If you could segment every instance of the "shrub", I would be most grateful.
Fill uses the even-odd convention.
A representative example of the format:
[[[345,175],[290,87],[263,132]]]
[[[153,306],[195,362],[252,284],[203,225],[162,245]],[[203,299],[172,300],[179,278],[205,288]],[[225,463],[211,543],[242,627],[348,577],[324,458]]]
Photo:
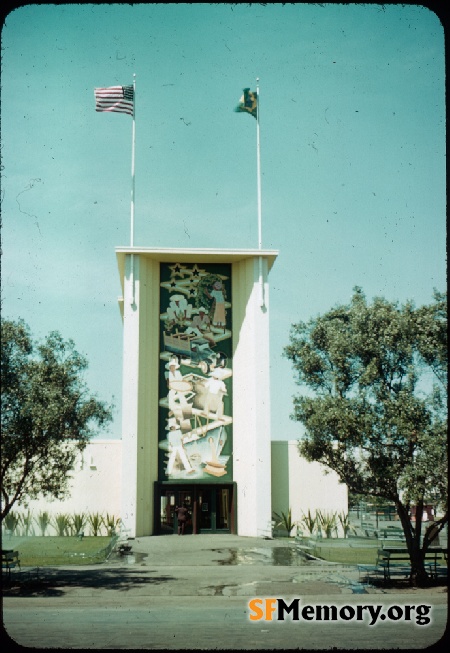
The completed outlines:
[[[70,515],[62,513],[58,513],[54,518],[54,526],[59,537],[60,536],[64,536],[69,534],[71,523]]]
[[[36,521],[41,531],[41,536],[45,536],[46,531],[51,522],[51,519],[49,513],[45,511],[41,511],[36,519]]]
[[[15,512],[11,511],[5,516],[5,517],[3,521],[5,525],[6,530],[9,531],[11,535],[13,534],[17,527],[20,522],[20,518],[19,517]]]
[[[292,521],[291,507],[287,513],[282,512],[279,514],[274,512],[275,528],[282,527],[286,529],[289,537],[291,532],[294,528],[296,526],[296,522]]]
[[[318,520],[320,525],[323,529],[327,538],[331,538],[333,533],[337,534],[337,516],[335,512],[331,513],[323,512],[318,510],[317,513]]]
[[[22,514],[21,513],[20,520],[23,530],[22,534],[25,536],[33,535],[34,531],[32,523],[33,521],[32,514],[30,510],[28,510],[26,514]]]
[[[104,517],[99,513],[90,513],[88,516],[88,521],[91,528],[92,534],[94,536],[98,536],[100,532],[101,528],[104,523]]]
[[[108,535],[111,536],[115,535],[117,530],[120,529],[121,523],[121,519],[107,513],[105,518],[104,523],[108,531]]]
[[[301,524],[303,524],[307,529],[311,536],[314,532],[316,528],[317,522],[317,515],[313,516],[309,508],[307,514],[303,513],[303,516],[301,520]]]
[[[72,525],[74,532],[74,534],[79,535],[83,530],[84,526],[86,522],[86,515],[83,513],[79,514],[74,514],[72,520]]]
[[[352,529],[355,533],[355,529],[350,524],[350,518],[348,513],[340,512],[337,516],[342,529],[343,530],[344,538],[348,537],[348,535]]]

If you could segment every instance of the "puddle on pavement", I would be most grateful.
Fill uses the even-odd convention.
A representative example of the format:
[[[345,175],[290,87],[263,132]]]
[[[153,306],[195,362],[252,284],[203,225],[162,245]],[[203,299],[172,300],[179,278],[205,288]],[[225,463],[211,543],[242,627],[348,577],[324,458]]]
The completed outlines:
[[[119,562],[125,564],[130,564],[130,565],[142,563],[148,556],[148,554],[140,553],[131,551],[123,554],[115,550],[111,555],[109,559],[110,562]]]
[[[220,566],[252,564],[275,566],[305,566],[311,563],[298,550],[288,547],[264,548],[264,549],[253,548],[239,549],[235,548],[219,549],[212,549],[218,553],[228,553],[229,557],[225,560],[217,561]]]
[[[279,547],[275,548],[230,548],[212,549],[212,551],[222,554],[226,554],[227,558],[222,560],[218,560],[217,564],[221,566],[242,565],[250,565],[254,564],[272,566],[306,566],[312,564],[300,552],[295,549],[287,547]],[[141,563],[149,556],[147,554],[131,551],[124,553],[115,550],[110,556],[109,561],[119,563],[132,565]]]

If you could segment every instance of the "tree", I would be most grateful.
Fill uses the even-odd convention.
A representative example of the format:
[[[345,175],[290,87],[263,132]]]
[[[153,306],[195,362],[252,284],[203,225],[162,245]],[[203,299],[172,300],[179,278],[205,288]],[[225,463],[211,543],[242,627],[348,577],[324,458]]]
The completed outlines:
[[[5,518],[15,504],[26,505],[27,501],[42,496],[60,499],[67,495],[69,474],[73,467],[78,451],[82,451],[91,437],[95,434],[95,426],[102,427],[112,419],[112,408],[90,395],[82,376],[88,362],[75,349],[73,341],[64,341],[58,332],[51,332],[42,344],[33,342],[29,328],[22,320],[15,322],[2,319],[1,376],[1,418],[2,432],[1,487],[2,497],[1,520]]]
[[[305,434],[299,443],[299,451],[307,460],[320,462],[335,471],[352,492],[382,498],[395,504],[404,531],[411,562],[411,579],[416,585],[427,581],[424,559],[425,551],[448,521],[447,494],[447,322],[446,295],[435,292],[433,304],[416,309],[410,301],[403,306],[376,297],[369,306],[361,289],[355,288],[351,303],[334,308],[322,316],[292,326],[289,344],[283,353],[292,362],[298,384],[309,389],[309,393],[294,397],[294,418],[305,425]],[[444,515],[422,536],[422,508],[427,503],[434,503]],[[411,508],[416,505],[416,521],[411,519]]]

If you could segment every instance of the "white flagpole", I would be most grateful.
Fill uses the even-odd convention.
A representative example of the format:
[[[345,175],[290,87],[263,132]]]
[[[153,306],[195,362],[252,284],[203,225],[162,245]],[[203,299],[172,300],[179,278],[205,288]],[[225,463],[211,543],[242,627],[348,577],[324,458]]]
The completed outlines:
[[[133,74],[133,112],[132,135],[132,151],[131,174],[132,181],[131,194],[131,227],[130,244],[132,248],[134,245],[134,226],[135,192],[135,117],[136,95],[136,76],[137,75]]]
[[[136,96],[136,75],[134,72],[133,77],[133,112],[132,135],[132,150],[131,173],[131,204],[130,227],[130,246],[134,248],[134,226],[135,204],[135,118]],[[135,302],[134,264],[134,255],[132,252],[131,257],[131,272],[130,270],[132,287],[132,306]]]
[[[262,220],[261,197],[261,176],[260,153],[260,110],[259,87],[259,78],[256,78],[256,85],[257,107],[257,183],[258,217],[258,249],[262,250]],[[260,306],[264,307],[264,294],[263,271],[262,258],[260,255],[259,260],[259,275],[260,297]]]

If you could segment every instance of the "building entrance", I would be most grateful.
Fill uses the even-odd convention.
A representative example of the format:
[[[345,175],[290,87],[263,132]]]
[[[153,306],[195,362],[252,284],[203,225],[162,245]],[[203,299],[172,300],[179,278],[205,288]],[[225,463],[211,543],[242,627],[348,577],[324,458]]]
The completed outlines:
[[[189,519],[186,525],[185,534],[212,533],[235,533],[235,494],[233,484],[223,485],[201,485],[185,486],[160,484],[156,495],[159,500],[158,510],[155,511],[157,522],[155,526],[155,534],[172,534],[177,532],[178,526],[175,507],[185,504],[189,511]]]

